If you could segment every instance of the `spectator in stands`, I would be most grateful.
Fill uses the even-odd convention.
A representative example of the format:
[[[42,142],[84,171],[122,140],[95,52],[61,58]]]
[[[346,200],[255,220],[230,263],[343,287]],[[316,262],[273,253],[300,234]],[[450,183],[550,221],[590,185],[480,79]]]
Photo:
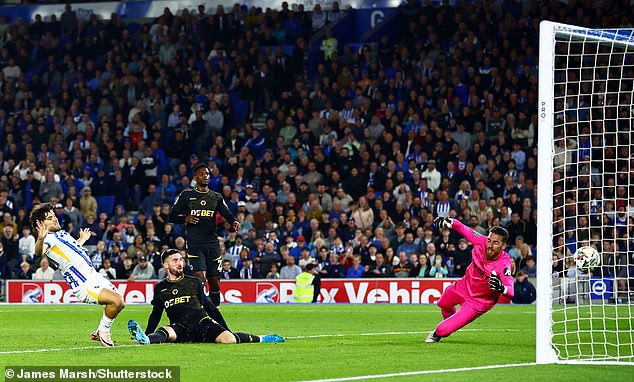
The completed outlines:
[[[155,273],[153,265],[149,263],[147,258],[144,254],[138,257],[138,264],[134,268],[131,275],[128,279],[129,281],[140,280],[147,280],[156,278],[156,273]],[[138,253],[144,253],[139,251]]]
[[[27,280],[31,280],[32,278],[32,272],[30,264],[25,261],[20,264],[19,272],[17,274],[16,278],[18,279]]]
[[[360,278],[362,277],[364,272],[365,272],[365,268],[361,265],[361,260],[362,262],[361,256],[357,255],[356,254],[353,258],[352,262],[352,266],[348,269],[346,274],[346,278],[350,279],[351,278]]]
[[[22,236],[18,241],[18,250],[23,259],[25,255],[28,262],[32,262],[35,254],[35,238],[31,234],[31,230],[29,225],[25,225],[22,230]]]
[[[447,277],[449,272],[447,267],[442,256],[435,256],[434,261],[430,269],[429,276],[429,277],[442,278]]]
[[[270,270],[267,274],[265,278],[268,279],[281,279],[280,274],[278,271],[278,267],[276,263],[272,264]]]
[[[414,267],[408,260],[408,256],[406,252],[399,252],[398,259],[398,264],[393,267],[394,277],[401,278],[411,277],[410,276]]]
[[[238,279],[240,278],[240,274],[237,269],[233,267],[230,260],[222,260],[222,265],[221,278],[226,280],[231,279]]]
[[[353,210],[351,216],[354,220],[356,227],[363,230],[368,229],[373,227],[374,219],[374,212],[370,207],[365,197],[361,197],[357,206]]]
[[[536,272],[536,262],[534,257],[530,255],[526,257],[526,264],[525,266],[521,268],[521,271],[525,273],[527,277],[531,277],[533,278],[537,277]]]
[[[528,275],[523,272],[524,271],[519,271],[516,276],[516,280],[514,286],[515,293],[512,302],[518,304],[529,304],[533,303],[536,299],[536,290],[534,286],[528,279]]]
[[[312,14],[312,26],[313,32],[315,32],[319,30],[325,26],[327,21],[327,13],[323,11],[320,4],[315,4]]]
[[[44,257],[40,262],[40,266],[35,272],[32,276],[32,280],[39,280],[46,281],[53,280],[54,275],[54,271],[49,265],[48,259]]]
[[[53,198],[56,200],[60,200],[63,195],[63,190],[59,182],[54,179],[55,174],[52,169],[46,171],[45,180],[46,181],[42,182],[39,188],[39,196],[42,202],[50,202]]]
[[[407,257],[414,253],[418,253],[419,247],[414,241],[414,235],[412,231],[407,231],[404,242],[398,246],[397,251],[400,257],[400,253],[405,253]]]
[[[428,263],[428,259],[425,253],[424,253],[419,256],[418,260],[419,262],[418,273],[417,277],[422,278],[430,277],[430,273],[431,267]]]
[[[243,267],[240,271],[240,278],[243,279],[247,280],[254,279],[258,279],[262,278],[261,275],[257,269],[253,267],[253,262],[251,259],[247,258],[247,259],[243,260]]]
[[[393,277],[392,271],[392,267],[390,264],[386,264],[384,258],[383,254],[377,252],[374,263],[367,267],[367,270],[363,273],[363,277],[381,278],[382,277]]]
[[[289,255],[286,259],[286,265],[281,268],[280,275],[280,279],[294,279],[303,271],[295,262],[295,257]]]
[[[305,246],[301,248],[301,255],[298,261],[298,266],[303,270],[305,270],[307,264],[316,264],[315,258],[311,257],[310,249],[306,246]]]
[[[0,241],[2,244],[2,249],[4,252],[7,276],[8,275],[12,274],[15,270],[19,269],[19,266],[23,261],[19,253],[18,240],[18,236],[14,234],[12,226],[5,226],[3,229],[3,233]]]
[[[111,266],[111,262],[109,258],[105,258],[103,261],[103,266],[99,269],[99,273],[108,279],[113,280],[113,279],[117,279],[117,273],[116,269]]]
[[[82,195],[79,202],[80,208],[80,212],[82,216],[97,216],[97,203],[96,199],[92,195],[92,191],[90,187],[86,187],[81,191]]]

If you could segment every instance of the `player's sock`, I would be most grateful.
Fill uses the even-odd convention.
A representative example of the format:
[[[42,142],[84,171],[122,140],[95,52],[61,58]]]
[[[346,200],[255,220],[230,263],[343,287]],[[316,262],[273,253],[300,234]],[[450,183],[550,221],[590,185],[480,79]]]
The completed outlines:
[[[214,306],[217,307],[220,305],[220,299],[221,301],[220,295],[220,291],[219,289],[217,290],[210,290],[209,297],[211,300]]]
[[[105,333],[109,333],[112,325],[114,321],[114,319],[108,318],[104,312],[101,319],[98,329],[99,332]]]
[[[159,328],[157,331],[149,335],[148,334],[149,341],[150,339],[150,344],[155,344],[164,343],[167,341],[168,335],[167,331],[163,328]]]
[[[232,334],[235,336],[237,344],[238,343],[257,343],[261,342],[259,336],[249,334],[245,333],[237,332]]]

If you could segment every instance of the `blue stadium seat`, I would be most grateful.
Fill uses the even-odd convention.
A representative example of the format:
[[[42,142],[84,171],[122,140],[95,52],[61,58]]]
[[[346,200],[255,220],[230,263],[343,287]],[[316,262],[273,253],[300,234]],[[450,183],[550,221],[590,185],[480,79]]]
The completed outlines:
[[[115,197],[113,196],[99,196],[101,197],[96,197],[97,203],[98,204],[97,215],[98,215],[102,212],[108,213],[109,217],[112,213],[114,208],[115,201]]]
[[[130,35],[135,36],[139,33],[140,29],[140,24],[135,22],[132,22],[127,24],[126,28],[130,34]]]

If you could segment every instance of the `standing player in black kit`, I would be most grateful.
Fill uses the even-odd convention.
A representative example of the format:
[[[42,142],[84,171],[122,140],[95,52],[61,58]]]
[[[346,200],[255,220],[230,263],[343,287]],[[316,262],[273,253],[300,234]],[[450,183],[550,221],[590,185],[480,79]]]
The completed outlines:
[[[223,218],[232,225],[234,231],[240,231],[240,224],[232,213],[221,195],[209,189],[210,175],[210,170],[205,164],[199,164],[194,169],[194,179],[197,183],[193,189],[184,190],[176,199],[168,220],[176,224],[186,224],[186,241],[188,262],[195,277],[199,278],[203,284],[209,282],[209,297],[215,306],[220,306],[220,273],[222,269],[221,257],[216,222],[216,212],[220,213]]]

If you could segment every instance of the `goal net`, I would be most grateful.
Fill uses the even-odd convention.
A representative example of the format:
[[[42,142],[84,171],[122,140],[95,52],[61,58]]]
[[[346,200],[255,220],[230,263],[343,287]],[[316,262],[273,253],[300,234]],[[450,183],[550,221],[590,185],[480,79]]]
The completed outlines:
[[[580,362],[629,364],[634,363],[634,184],[634,107],[633,100],[634,78],[634,29],[591,29],[542,21],[540,28],[539,88],[538,195],[537,355],[537,363],[567,363]],[[601,255],[601,265],[586,273],[576,268],[573,257],[576,248],[586,245],[594,246]]]

